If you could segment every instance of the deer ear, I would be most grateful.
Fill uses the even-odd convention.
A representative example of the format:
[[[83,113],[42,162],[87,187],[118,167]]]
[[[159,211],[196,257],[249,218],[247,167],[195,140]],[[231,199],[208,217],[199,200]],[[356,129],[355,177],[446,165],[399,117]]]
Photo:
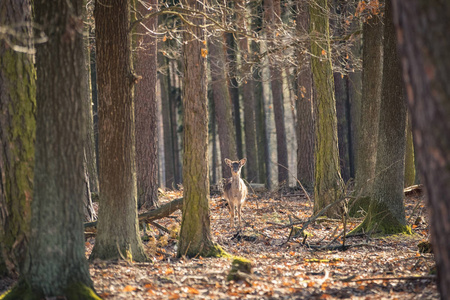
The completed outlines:
[[[231,160],[230,160],[227,158],[224,159],[224,160],[227,165],[231,167],[231,162],[232,164]]]
[[[245,158],[244,158],[240,160],[240,165],[242,166],[246,164],[247,159]]]

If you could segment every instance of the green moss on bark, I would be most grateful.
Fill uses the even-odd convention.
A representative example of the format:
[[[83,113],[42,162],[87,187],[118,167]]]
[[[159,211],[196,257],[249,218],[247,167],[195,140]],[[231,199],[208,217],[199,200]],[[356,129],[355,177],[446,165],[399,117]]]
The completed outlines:
[[[45,298],[45,296],[42,292],[34,290],[24,281],[20,281],[19,283],[15,285],[12,289],[8,291],[4,294],[0,296],[0,300],[15,300],[19,299],[24,300],[39,300]],[[65,291],[63,296],[68,300],[91,300],[89,299],[97,300],[101,299],[91,288],[81,283],[74,283],[68,287]]]
[[[373,201],[369,208],[368,213],[363,222],[350,232],[349,235],[362,232],[375,234],[379,235],[394,234],[412,234],[411,228],[402,222],[403,219],[399,220],[390,212],[388,208],[385,204],[381,202]]]

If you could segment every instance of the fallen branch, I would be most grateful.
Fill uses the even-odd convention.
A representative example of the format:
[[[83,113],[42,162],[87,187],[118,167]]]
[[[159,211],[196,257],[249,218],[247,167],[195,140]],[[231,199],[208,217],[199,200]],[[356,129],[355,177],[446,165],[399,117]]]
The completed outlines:
[[[414,276],[394,277],[376,277],[370,278],[350,279],[351,280],[342,279],[341,281],[353,282],[364,281],[384,280],[423,280],[421,279],[435,280],[437,276],[433,275],[429,275],[427,276]]]
[[[179,198],[167,203],[156,209],[138,215],[139,222],[146,222],[150,223],[151,221],[160,219],[166,217],[167,217],[177,210],[182,209],[183,202],[183,198]],[[97,221],[93,222],[84,223],[84,228],[96,227],[97,225]]]

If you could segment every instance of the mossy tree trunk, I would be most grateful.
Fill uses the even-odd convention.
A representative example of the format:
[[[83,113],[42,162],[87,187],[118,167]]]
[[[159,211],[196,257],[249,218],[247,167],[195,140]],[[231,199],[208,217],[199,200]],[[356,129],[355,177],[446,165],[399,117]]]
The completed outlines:
[[[187,17],[195,26],[185,25],[183,36],[184,80],[183,106],[184,116],[184,132],[183,145],[184,149],[183,164],[183,203],[182,218],[178,248],[178,256],[186,256],[190,257],[201,256],[208,256],[214,246],[211,235],[210,228],[209,187],[209,177],[207,148],[208,142],[208,114],[206,64],[206,41],[205,31],[201,27],[206,23],[202,15]],[[204,1],[188,0],[182,2],[186,7],[200,11],[204,11]]]
[[[364,37],[363,52],[363,68],[362,91],[364,100],[361,104],[358,134],[357,159],[355,185],[355,194],[358,198],[350,204],[350,215],[355,216],[359,215],[358,211],[362,211],[367,212],[370,202],[370,196],[373,190],[375,175],[379,120],[381,96],[381,89],[383,74],[383,20],[378,16],[374,16],[363,23],[363,33]]]
[[[0,233],[1,255],[5,261],[4,268],[0,268],[0,274],[10,273],[10,275],[22,272],[28,241],[31,204],[33,189],[34,147],[36,126],[35,121],[36,106],[35,71],[32,55],[31,33],[31,10],[30,1],[22,0],[18,1],[4,1],[0,3],[0,27],[11,28],[16,28],[18,36],[23,36],[24,40],[15,39],[13,35],[9,37],[12,44],[8,45],[4,39],[0,39],[0,145]],[[14,45],[24,47],[25,53],[16,51],[10,47]],[[22,23],[22,27],[16,27]]]
[[[450,2],[445,0],[433,1],[416,0],[412,1],[400,1],[394,0],[395,17],[403,66],[403,79],[405,83],[408,98],[407,102],[411,112],[415,146],[418,155],[419,165],[430,208],[431,235],[436,263],[438,287],[442,299],[450,299],[450,232],[449,219],[450,203],[449,199],[450,191],[450,123],[449,119],[450,111],[450,92],[449,88],[450,76],[450,41],[447,37],[448,28],[450,28]]]
[[[236,143],[234,127],[232,116],[231,100],[228,85],[228,80],[226,72],[227,68],[224,45],[225,40],[222,33],[218,33],[218,36],[213,36],[208,40],[209,58],[211,78],[211,85],[214,103],[214,111],[218,129],[222,170],[222,178],[228,178],[232,176],[229,168],[224,162],[225,157],[226,158],[234,160],[238,159],[237,156]]]
[[[378,140],[375,173],[372,197],[367,214],[363,222],[353,232],[363,231],[367,232],[372,231],[385,234],[402,233],[410,233],[410,229],[406,225],[403,188],[404,184],[404,169],[405,147],[406,104],[404,97],[404,87],[402,79],[400,60],[397,51],[395,30],[392,18],[392,10],[391,1],[387,0],[385,5],[384,38],[383,52],[390,55],[383,55],[383,73],[381,97]]]
[[[93,286],[85,256],[83,228],[83,210],[84,184],[83,162],[86,127],[81,103],[85,94],[84,74],[82,70],[85,66],[83,51],[83,16],[83,0],[52,2],[35,0],[34,4],[35,20],[37,24],[42,24],[49,41],[36,45],[37,93],[36,134],[34,190],[29,248],[23,279],[4,299],[40,299],[48,297],[64,297],[78,299],[99,299],[92,291]]]
[[[97,69],[97,75],[99,103],[99,185],[100,189],[98,223],[98,232],[93,250],[89,259],[101,259],[105,260],[118,259],[122,257],[136,261],[143,261],[147,259],[139,235],[137,213],[137,186],[136,181],[134,119],[133,88],[136,78],[132,71],[131,62],[130,0],[114,0],[105,5],[102,1],[97,1],[94,12],[96,31]]]
[[[297,84],[297,100],[296,104],[297,120],[297,175],[298,179],[307,190],[311,191],[314,186],[314,132],[313,109],[313,100],[311,59],[309,55],[299,49],[297,56],[299,65]],[[308,4],[303,0],[297,0],[297,27],[298,31],[304,34],[308,34],[309,30],[309,15]],[[309,44],[305,47],[310,48]]]
[[[329,30],[328,11],[327,0],[320,0],[310,4],[310,25],[313,80],[315,89],[314,107],[315,125],[315,144],[314,157],[315,161],[314,202],[314,212],[317,212],[340,197],[342,181],[339,168],[339,160],[337,130],[336,107],[334,92],[334,86],[331,57]],[[326,216],[336,216],[338,210],[336,206],[326,212]]]
[[[147,209],[159,206],[158,196],[157,192],[158,188],[158,152],[157,111],[156,85],[157,83],[157,39],[150,31],[156,31],[158,24],[158,18],[155,17],[142,21],[136,28],[135,58],[136,74],[143,78],[136,84],[135,103],[136,164],[137,176],[137,187],[138,207],[143,207]],[[148,7],[155,10],[157,9],[157,0],[152,0],[146,2],[147,8],[139,1],[135,1],[135,7],[143,16],[148,12]]]

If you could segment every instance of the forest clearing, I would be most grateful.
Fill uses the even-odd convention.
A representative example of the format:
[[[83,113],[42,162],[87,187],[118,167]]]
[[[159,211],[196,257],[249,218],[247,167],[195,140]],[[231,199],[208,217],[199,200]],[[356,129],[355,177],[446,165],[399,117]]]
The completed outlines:
[[[306,229],[312,236],[307,238],[305,246],[301,237],[286,242],[290,234],[289,215],[294,221],[305,222],[311,216],[312,206],[300,190],[285,193],[259,193],[251,195],[243,209],[243,218],[246,224],[241,239],[236,238],[236,229],[230,229],[229,213],[224,200],[218,194],[211,196],[211,229],[213,238],[231,255],[249,259],[252,263],[252,275],[239,281],[226,281],[232,263],[230,258],[176,258],[176,240],[173,234],[179,226],[181,215],[180,211],[167,218],[155,221],[172,232],[167,233],[151,226],[153,238],[145,243],[145,248],[152,261],[148,263],[110,262],[91,262],[90,271],[96,290],[103,299],[349,299],[439,299],[436,285],[433,253],[420,253],[418,243],[429,240],[428,218],[423,197],[415,193],[406,196],[405,201],[407,216],[413,228],[414,235],[370,236],[359,236],[347,239],[346,245],[350,247],[347,251],[310,249],[306,245],[327,247],[342,230],[342,223],[338,220],[319,220]],[[181,197],[181,192],[169,192],[162,198],[169,200]],[[86,255],[90,254],[95,238],[88,238],[86,245]],[[349,228],[353,228],[359,221],[355,219],[349,222]],[[332,245],[343,243],[339,237]]]

